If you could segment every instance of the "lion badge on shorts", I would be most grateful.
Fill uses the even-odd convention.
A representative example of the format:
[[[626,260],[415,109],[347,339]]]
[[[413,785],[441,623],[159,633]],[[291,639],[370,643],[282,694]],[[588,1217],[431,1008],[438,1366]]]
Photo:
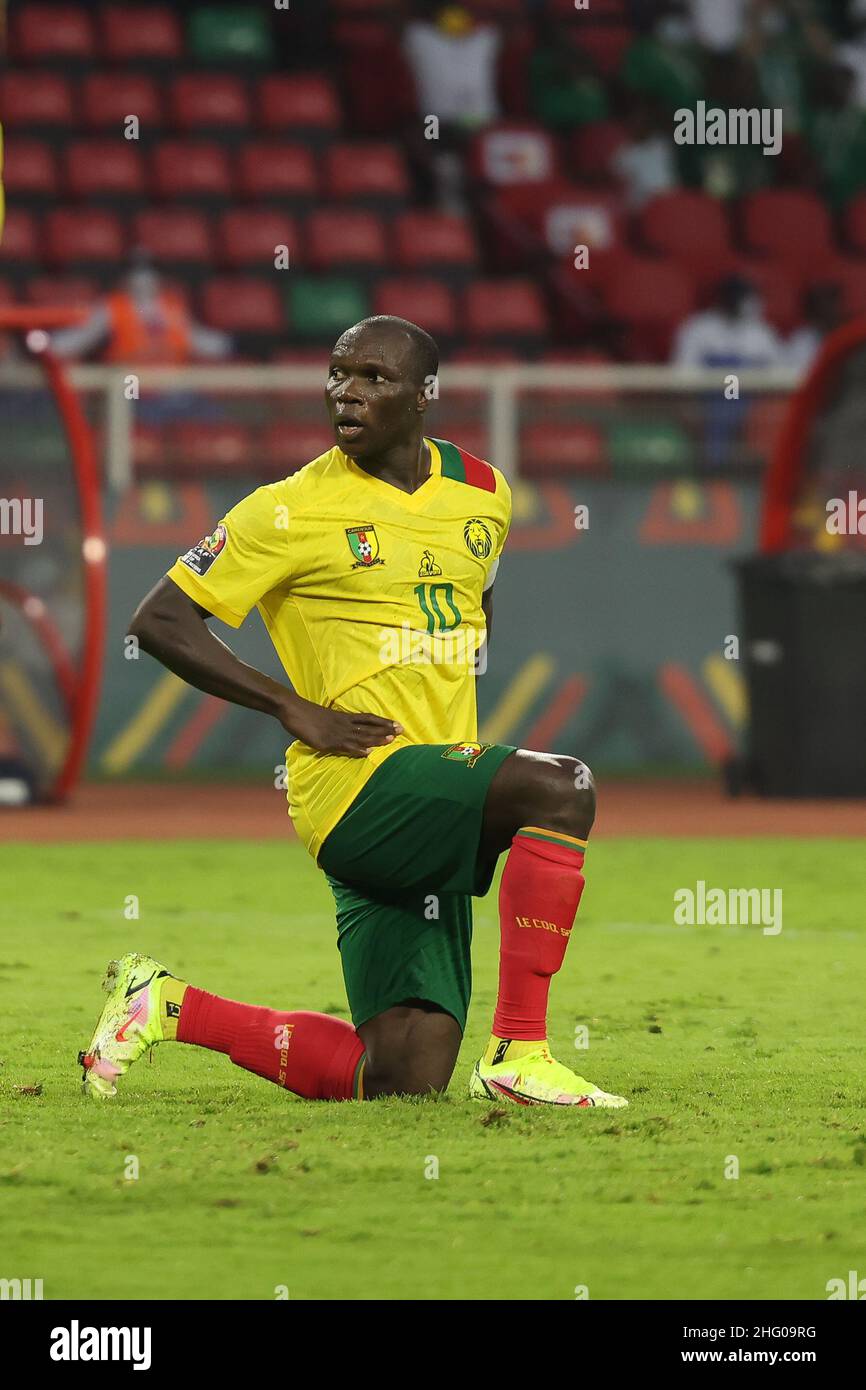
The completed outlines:
[[[470,768],[475,766],[476,762],[492,745],[473,742],[463,742],[450,745],[441,755],[444,759],[463,763]]]

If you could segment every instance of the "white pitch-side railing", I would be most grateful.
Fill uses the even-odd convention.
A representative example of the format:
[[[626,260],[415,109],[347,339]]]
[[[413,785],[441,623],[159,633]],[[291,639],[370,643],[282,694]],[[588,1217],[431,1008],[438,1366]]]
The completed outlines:
[[[578,397],[604,393],[657,393],[659,397],[684,393],[716,393],[723,399],[735,368],[681,369],[663,365],[618,365],[498,364],[443,367],[439,375],[438,396],[444,402],[450,393],[473,392],[484,394],[483,416],[487,425],[490,457],[511,479],[519,474],[519,408],[537,390],[560,392]],[[81,365],[71,366],[71,381],[81,392],[101,394],[108,485],[122,492],[134,478],[132,441],[136,403],[129,390],[128,377],[136,375],[139,400],[149,393],[218,393],[223,396],[273,392],[283,397],[299,394],[309,397],[324,391],[325,368],[288,365],[207,365],[180,367]],[[801,374],[789,368],[736,371],[739,394],[787,394],[800,382]]]

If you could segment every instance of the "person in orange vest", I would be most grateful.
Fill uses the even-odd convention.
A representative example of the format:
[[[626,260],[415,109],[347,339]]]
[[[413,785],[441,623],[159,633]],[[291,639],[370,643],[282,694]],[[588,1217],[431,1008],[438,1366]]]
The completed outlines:
[[[146,256],[138,252],[119,289],[97,304],[82,323],[56,331],[50,338],[50,348],[57,357],[76,358],[101,350],[101,360],[110,363],[148,363],[156,365],[180,365],[195,359],[222,359],[231,352],[232,342],[227,334],[198,324],[191,317],[180,295],[165,287],[158,273]]]

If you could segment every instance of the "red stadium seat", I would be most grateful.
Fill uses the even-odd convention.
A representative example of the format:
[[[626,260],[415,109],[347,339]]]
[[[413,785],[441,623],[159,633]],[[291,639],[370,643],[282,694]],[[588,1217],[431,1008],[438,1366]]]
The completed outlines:
[[[627,128],[623,123],[611,120],[590,123],[574,132],[570,140],[570,161],[573,173],[578,180],[602,181],[613,182],[616,176],[612,165],[617,153],[629,137]]]
[[[689,314],[695,306],[694,279],[688,271],[680,267],[674,259],[643,255],[621,249],[605,263],[596,279],[602,290],[608,305],[617,317],[652,320]]]
[[[349,209],[323,209],[315,212],[307,219],[305,231],[305,258],[312,267],[319,269],[332,269],[338,266],[349,265],[356,267],[380,267],[387,263],[387,247],[383,223],[379,215],[372,211]]]
[[[530,123],[510,122],[487,128],[475,137],[469,150],[469,166],[472,173],[483,182],[501,187],[524,183],[541,184],[553,180],[558,172],[556,146],[550,134],[541,127]]]
[[[69,83],[65,77],[47,72],[9,72],[0,77],[0,117],[6,127],[49,126],[70,127],[73,123],[73,108]]]
[[[205,320],[213,326],[230,332],[275,334],[284,331],[285,319],[283,305],[275,284],[265,279],[239,276],[235,277],[218,277],[209,281],[204,288],[202,299]]]
[[[465,6],[478,20],[497,22],[524,19],[526,14],[526,5],[525,0],[465,0]]]
[[[41,238],[37,230],[37,225],[32,213],[19,208],[9,207],[6,212],[3,234],[0,238],[0,260],[18,263],[32,263],[41,260],[40,250]]]
[[[545,248],[558,258],[573,261],[576,246],[588,246],[591,260],[609,254],[620,245],[623,234],[623,208],[620,196],[612,191],[595,187],[581,187],[557,181],[546,185],[521,185],[501,190],[488,206],[494,254],[499,264],[507,268],[520,268],[532,254]]]
[[[359,15],[365,17],[371,14],[399,14],[404,7],[403,0],[331,0],[331,8],[336,17],[341,18],[345,16]]]
[[[277,246],[288,246],[291,268],[297,264],[299,248],[299,235],[294,219],[279,211],[265,207],[227,211],[221,215],[217,231],[218,255],[221,263],[234,267],[257,264],[274,268]]]
[[[638,233],[643,245],[652,252],[673,256],[699,273],[718,274],[718,268],[732,253],[726,216],[719,200],[700,192],[683,190],[662,194],[651,200],[637,218]]]
[[[453,419],[447,415],[440,415],[438,408],[434,428],[436,437],[455,443],[459,448],[482,460],[490,459],[490,435],[487,428],[476,421],[457,418]]]
[[[325,156],[325,193],[332,199],[349,199],[354,201],[365,198],[406,200],[409,193],[409,180],[402,152],[393,145],[382,143],[340,144],[331,145]]]
[[[155,151],[153,157],[153,189],[159,196],[168,198],[206,196],[228,198],[231,193],[231,179],[227,153],[216,141],[164,141]]]
[[[266,427],[261,436],[261,454],[263,463],[270,477],[284,477],[333,448],[335,443],[333,432],[328,425],[309,422],[276,422]]]
[[[526,426],[520,433],[520,469],[523,476],[556,476],[608,472],[602,433],[594,424],[570,421],[561,423],[541,422]]]
[[[833,283],[838,284],[841,290],[843,307],[846,317],[858,317],[866,314],[866,262],[854,258],[838,256],[831,261],[823,262],[815,266],[814,270],[805,277],[804,288],[808,289],[813,284]]]
[[[564,186],[558,190],[550,190],[536,205],[535,215],[540,219],[539,230],[544,245],[556,256],[569,256],[573,261],[577,247],[587,246],[590,260],[614,251],[622,240],[623,209],[619,196],[602,189]]]
[[[847,246],[860,255],[866,255],[866,194],[861,193],[854,197],[847,205],[843,213],[842,222],[843,232]]]
[[[3,180],[7,193],[14,201],[19,198],[52,197],[56,199],[58,187],[54,152],[45,141],[15,135],[7,141],[4,153]]]
[[[76,141],[67,146],[64,175],[67,192],[73,197],[86,198],[105,196],[120,197],[139,197],[143,195],[145,183],[142,157],[136,142],[107,138]]]
[[[588,55],[594,68],[604,77],[611,78],[620,70],[626,52],[634,38],[634,31],[627,26],[594,27],[582,25],[573,31],[573,38],[576,46]]]
[[[524,339],[543,338],[549,331],[548,317],[543,299],[536,285],[528,279],[478,280],[467,288],[464,299],[464,320],[468,334],[474,338],[510,337]]]
[[[183,39],[180,18],[169,6],[136,6],[132,23],[129,5],[110,5],[102,11],[102,46],[106,57],[114,62],[145,61],[176,63],[183,56]]]
[[[59,60],[91,61],[95,51],[94,33],[91,19],[85,9],[69,5],[28,4],[17,13],[12,31],[14,40],[13,53],[18,59],[28,62]]]
[[[373,300],[373,313],[402,317],[418,324],[434,336],[452,337],[457,329],[457,316],[453,293],[447,285],[433,278],[394,277],[380,281],[376,287]]]
[[[246,127],[250,120],[250,110],[245,83],[240,79],[230,75],[187,74],[175,79],[171,89],[170,104],[173,122],[182,131],[208,127],[237,129]]]
[[[532,34],[516,27],[512,32],[503,34],[503,42],[497,65],[497,88],[502,111],[505,118],[525,122],[531,120],[531,108],[529,78],[529,67],[534,47]]]
[[[128,254],[128,240],[116,215],[106,210],[59,208],[48,214],[45,225],[47,258],[52,263],[61,265],[79,262],[113,262],[122,260]],[[4,244],[8,236],[8,226],[3,237]]]
[[[133,240],[135,245],[144,248],[156,262],[186,263],[205,266],[213,259],[210,231],[206,217],[196,209],[173,207],[169,209],[148,209],[137,214],[133,221]]]
[[[354,133],[389,138],[408,120],[417,120],[417,100],[413,75],[397,35],[389,25],[368,21],[343,21],[333,27],[334,42],[340,51],[340,87],[347,113],[347,125]]]
[[[89,306],[98,298],[99,292],[94,281],[85,276],[65,276],[51,275],[34,277],[27,282],[25,289],[25,296],[28,302],[39,305],[66,306]]]
[[[122,131],[124,122],[128,116],[135,115],[145,129],[150,130],[162,125],[162,105],[158,88],[153,78],[139,74],[113,73],[100,73],[87,76],[82,85],[82,104],[85,123],[92,128],[112,127]]]
[[[324,383],[328,362],[328,350],[321,347],[283,347],[277,349],[272,360],[281,364],[305,367],[313,366],[321,370],[323,374],[322,379]]]
[[[329,77],[314,74],[263,77],[257,85],[258,123],[262,128],[272,131],[307,131],[322,134],[336,133],[339,129],[341,120],[340,105],[334,84]]]
[[[783,263],[805,265],[817,258],[829,256],[833,251],[830,219],[826,206],[813,194],[804,190],[782,189],[769,189],[750,195],[741,201],[739,210],[742,233],[746,246],[756,254],[771,257]]]
[[[446,213],[422,211],[407,211],[396,217],[393,228],[396,260],[401,268],[419,270],[435,266],[469,270],[478,263],[478,250],[472,226],[468,219]]]
[[[174,426],[168,430],[168,453],[172,476],[209,475],[215,473],[240,473],[248,471],[252,460],[253,448],[250,434],[244,426],[230,423],[197,423]]]
[[[696,309],[695,283],[692,276],[674,261],[621,253],[603,276],[601,290],[608,313],[627,329],[626,354],[637,358],[664,359],[668,357],[675,328]]]
[[[486,367],[507,364],[518,364],[521,360],[521,356],[515,349],[500,344],[482,343],[459,347],[449,354],[449,363],[455,365],[478,366]]]
[[[243,146],[240,152],[238,164],[238,188],[244,196],[255,199],[277,199],[310,200],[316,197],[319,189],[317,164],[313,152],[302,144],[254,142]]]

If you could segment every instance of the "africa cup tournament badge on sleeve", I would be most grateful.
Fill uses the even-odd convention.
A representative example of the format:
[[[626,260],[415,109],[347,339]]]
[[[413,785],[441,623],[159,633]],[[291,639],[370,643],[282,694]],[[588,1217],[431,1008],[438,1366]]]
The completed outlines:
[[[200,577],[204,576],[224,549],[227,541],[227,534],[226,527],[220,524],[212,534],[206,537],[181,557],[181,562],[189,568]]]

